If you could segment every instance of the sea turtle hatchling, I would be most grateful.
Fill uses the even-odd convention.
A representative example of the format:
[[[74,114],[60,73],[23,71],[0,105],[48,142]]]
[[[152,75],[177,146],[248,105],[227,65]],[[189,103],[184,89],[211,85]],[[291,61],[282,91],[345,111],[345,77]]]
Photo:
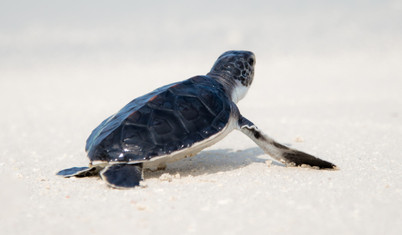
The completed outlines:
[[[240,114],[236,103],[244,97],[253,80],[254,74],[255,57],[253,53],[248,51],[227,51],[219,57],[207,75],[197,76],[178,82],[161,87],[130,102],[119,111],[105,120],[93,130],[86,143],[86,149],[90,162],[89,167],[75,167],[63,170],[56,174],[66,177],[76,176],[81,177],[99,175],[109,186],[117,188],[128,188],[138,186],[143,178],[143,168],[164,168],[166,163],[194,155],[203,149],[218,142],[235,129],[239,130],[248,136],[267,154],[285,164],[293,166],[309,165],[316,168],[325,169],[335,169],[336,165],[305,153],[280,144],[265,134],[250,121]]]

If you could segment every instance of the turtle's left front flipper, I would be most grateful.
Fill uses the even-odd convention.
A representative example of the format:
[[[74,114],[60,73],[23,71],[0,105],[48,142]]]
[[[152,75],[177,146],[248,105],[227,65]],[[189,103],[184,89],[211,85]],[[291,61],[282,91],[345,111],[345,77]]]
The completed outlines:
[[[313,167],[317,167],[321,169],[336,169],[336,165],[326,161],[322,160],[311,155],[288,147],[281,144],[277,142],[265,134],[260,130],[250,121],[242,116],[240,116],[238,123],[238,129],[251,138],[263,151],[271,156],[275,159],[279,161],[288,165],[294,165],[299,166],[304,165],[308,165]]]

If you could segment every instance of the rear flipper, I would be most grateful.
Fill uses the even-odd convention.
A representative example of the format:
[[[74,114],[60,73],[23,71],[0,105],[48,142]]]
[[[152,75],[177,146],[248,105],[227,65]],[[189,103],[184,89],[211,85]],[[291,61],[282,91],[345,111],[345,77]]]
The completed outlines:
[[[97,166],[93,166],[89,167],[74,167],[62,170],[55,174],[68,178],[71,177],[85,177],[98,175],[98,174],[103,167]]]
[[[258,146],[275,159],[287,165],[293,165],[297,166],[308,165],[313,167],[317,167],[321,169],[337,169],[335,165],[329,162],[322,160],[311,155],[288,147],[278,143],[274,140],[265,134],[260,130],[251,122],[244,117],[240,116],[239,121],[239,129],[245,134],[251,138]]]
[[[139,186],[140,182],[143,178],[143,171],[142,164],[113,164],[108,166],[103,170],[102,170],[100,174],[103,180],[110,186],[116,188],[132,188],[136,186]]]

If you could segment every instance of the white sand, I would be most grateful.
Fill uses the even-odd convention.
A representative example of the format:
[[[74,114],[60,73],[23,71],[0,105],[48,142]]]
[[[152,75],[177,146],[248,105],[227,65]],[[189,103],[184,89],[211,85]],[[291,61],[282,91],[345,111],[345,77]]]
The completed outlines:
[[[305,5],[249,2],[246,7],[230,1],[224,3],[140,5],[121,2],[110,5],[92,1],[88,3],[62,3],[27,1],[19,5],[0,2],[0,105],[2,113],[0,120],[0,183],[1,187],[0,234],[180,234],[402,234],[402,218],[402,5],[397,1],[373,1],[369,4],[351,2],[326,4],[307,1]],[[270,135],[283,142],[337,164],[340,171],[322,171],[300,168],[287,168],[276,162],[266,163],[270,158],[242,133],[234,132],[222,141],[194,157],[169,165],[165,171],[145,173],[146,187],[132,190],[116,190],[109,188],[98,178],[66,179],[54,175],[59,169],[75,166],[85,166],[88,162],[83,149],[87,136],[100,122],[132,99],[164,84],[207,72],[218,55],[228,49],[246,49],[254,51],[257,56],[255,81],[249,93],[239,106],[242,113]]]

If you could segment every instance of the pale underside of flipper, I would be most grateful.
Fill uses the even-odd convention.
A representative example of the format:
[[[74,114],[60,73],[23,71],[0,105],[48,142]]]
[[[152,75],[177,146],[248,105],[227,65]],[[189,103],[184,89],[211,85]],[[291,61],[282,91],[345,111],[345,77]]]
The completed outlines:
[[[245,134],[251,138],[263,151],[268,154],[275,159],[289,166],[310,166],[314,168],[325,169],[337,169],[336,165],[303,152],[283,145],[279,143],[274,140],[257,128],[257,126],[247,119],[241,116],[240,115],[239,122],[239,129]]]

